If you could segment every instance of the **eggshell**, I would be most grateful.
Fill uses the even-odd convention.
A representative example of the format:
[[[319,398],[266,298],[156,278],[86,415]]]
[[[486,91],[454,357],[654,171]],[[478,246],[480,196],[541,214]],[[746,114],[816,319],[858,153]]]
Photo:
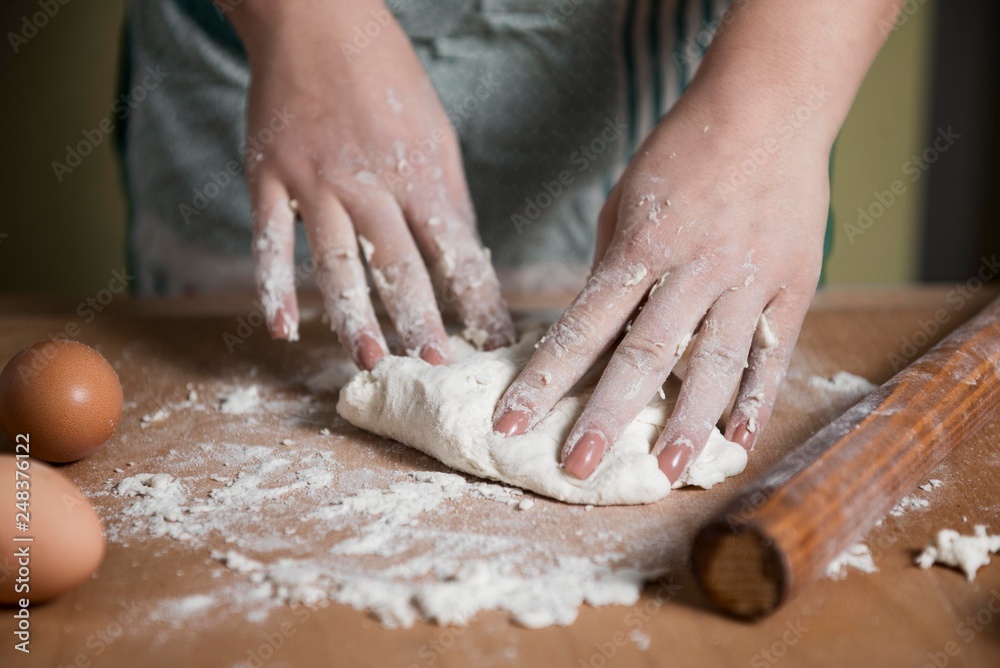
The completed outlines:
[[[0,375],[0,424],[9,439],[14,442],[18,434],[30,434],[32,457],[51,462],[70,462],[84,458],[96,450],[111,437],[121,418],[123,403],[122,389],[116,373],[107,360],[90,347],[74,341],[50,340],[31,345],[12,358]]]
[[[0,539],[4,546],[5,569],[0,572],[0,602],[11,604],[25,597],[33,604],[48,600],[84,583],[99,568],[105,549],[105,541],[100,521],[89,501],[75,485],[47,464],[33,460],[17,460],[14,455],[2,454],[0,460]],[[26,518],[16,516],[23,511],[15,506],[19,490],[28,492],[27,531],[20,530],[16,524]],[[26,546],[29,552],[26,565],[20,563],[16,551]],[[31,542],[13,542],[15,538],[32,537]],[[19,468],[24,461],[28,461],[27,470]],[[28,477],[15,476],[19,470]],[[17,582],[24,579],[26,567],[27,582]],[[22,482],[20,490],[15,482]]]

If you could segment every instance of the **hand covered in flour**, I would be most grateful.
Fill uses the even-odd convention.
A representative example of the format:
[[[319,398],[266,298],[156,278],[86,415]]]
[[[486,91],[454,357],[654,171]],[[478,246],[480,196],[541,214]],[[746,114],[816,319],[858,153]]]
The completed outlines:
[[[663,471],[673,483],[701,451],[737,387],[739,391],[725,435],[749,450],[768,417],[820,272],[828,199],[826,154],[819,152],[782,156],[737,187],[728,184],[753,145],[721,129],[708,133],[686,113],[679,111],[666,118],[644,144],[603,207],[599,222],[597,260],[586,287],[549,331],[532,359],[504,396],[497,411],[496,430],[509,435],[523,433],[548,411],[610,347],[615,350],[585,409],[572,430],[561,454],[567,471],[580,479],[590,477],[608,450],[661,387],[696,332],[692,353],[674,412],[654,448]],[[767,321],[755,336],[763,313]]]
[[[590,477],[612,444],[664,383],[694,332],[698,332],[675,409],[654,446],[662,471],[675,483],[702,449],[736,389],[735,402],[725,435],[749,450],[767,423],[820,272],[829,198],[828,162],[831,147],[863,78],[886,36],[872,27],[880,20],[893,20],[900,8],[896,0],[797,3],[793,0],[733,3],[686,93],[648,137],[613,190],[600,215],[595,267],[585,288],[549,332],[531,360],[499,402],[494,429],[508,435],[521,434],[542,418],[605,352],[614,349],[610,361],[561,452],[566,471],[579,478]]]
[[[248,135],[264,148],[248,157],[247,170],[253,209],[253,251],[258,289],[272,338],[297,340],[299,323],[294,277],[311,273],[311,267],[294,267],[294,226],[297,216],[304,222],[315,266],[315,274],[333,328],[359,367],[370,369],[388,350],[370,299],[365,265],[406,349],[435,364],[448,360],[448,345],[437,302],[454,303],[472,338],[487,348],[505,345],[513,339],[513,327],[486,250],[478,238],[455,133],[409,41],[382,2],[367,0],[350,3],[246,0],[229,13],[245,45],[252,75],[248,99]],[[342,48],[353,43],[355,29],[370,24],[380,31],[364,48]],[[436,295],[427,266],[440,270],[443,285]]]

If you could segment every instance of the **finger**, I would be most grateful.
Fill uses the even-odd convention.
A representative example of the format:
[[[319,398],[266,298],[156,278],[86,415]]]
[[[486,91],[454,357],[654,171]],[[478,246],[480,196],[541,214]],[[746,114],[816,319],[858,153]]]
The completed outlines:
[[[655,280],[642,261],[630,262],[620,256],[614,257],[609,253],[578,296],[564,313],[550,328],[538,345],[537,350],[499,402],[494,418],[494,431],[509,436],[523,434],[551,409],[611,345],[623,331],[626,323]]]
[[[440,143],[441,158],[433,168],[423,170],[418,177],[416,187],[395,192],[412,231],[414,238],[428,265],[434,269],[443,282],[440,298],[444,305],[454,305],[465,327],[463,336],[481,349],[489,350],[512,344],[516,337],[515,329],[488,251],[484,248],[476,230],[475,214],[462,168],[458,145],[449,127],[448,135],[452,138]]]
[[[599,212],[595,249],[595,254],[592,269],[596,269],[605,256],[607,250],[610,246],[616,227],[617,218],[621,203],[621,180],[613,189]]]
[[[584,410],[571,431],[563,450],[563,460],[566,471],[577,478],[584,479],[590,476],[600,463],[611,444],[615,442],[661,387],[714,298],[710,290],[697,291],[691,275],[670,277],[654,291],[610,360]]]
[[[751,451],[770,418],[777,395],[791,361],[792,355],[803,321],[808,310],[809,300],[807,296],[799,297],[788,296],[784,292],[779,294],[765,310],[754,336],[748,361],[748,367],[739,388],[726,430],[726,437]]]
[[[363,265],[358,255],[358,242],[349,216],[339,201],[333,195],[321,195],[300,204],[311,250],[317,266],[317,284],[323,296],[326,310],[331,320],[331,327],[359,368],[370,370],[380,358],[387,354],[387,347],[372,306]]]
[[[652,452],[658,455],[661,469],[672,483],[676,482],[701,453],[733,394],[747,365],[748,354],[763,304],[747,295],[726,292],[710,310],[695,342],[678,398],[672,413]]]
[[[437,207],[438,214],[422,214],[411,210],[410,216],[414,237],[429,265],[436,266],[444,282],[443,302],[454,303],[465,328],[462,335],[481,349],[489,350],[512,344],[515,339],[515,331],[508,307],[502,296],[499,281],[492,265],[489,250],[484,248],[472,223],[465,220],[463,215],[448,205]]]
[[[295,244],[295,212],[287,191],[276,177],[268,174],[261,174],[252,180],[250,189],[253,227],[252,253],[254,262],[257,294],[264,309],[269,331],[273,339],[297,341],[299,320],[295,284],[294,260]]]
[[[447,336],[435,300],[434,290],[426,268],[398,204],[388,193],[367,191],[364,196],[347,202],[348,210],[358,234],[358,240],[380,296],[405,348],[432,364],[445,363],[448,359]]]

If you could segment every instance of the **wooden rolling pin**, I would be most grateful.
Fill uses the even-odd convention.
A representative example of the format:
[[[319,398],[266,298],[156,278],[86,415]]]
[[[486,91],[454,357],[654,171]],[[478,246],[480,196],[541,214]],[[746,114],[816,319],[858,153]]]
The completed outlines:
[[[981,428],[1000,406],[1000,297],[972,319],[818,433],[748,487],[723,512],[700,530],[694,542],[692,559],[696,577],[711,600],[724,611],[741,617],[752,618],[770,613],[814,581],[845,548],[859,539],[904,496],[923,482],[957,445]]]

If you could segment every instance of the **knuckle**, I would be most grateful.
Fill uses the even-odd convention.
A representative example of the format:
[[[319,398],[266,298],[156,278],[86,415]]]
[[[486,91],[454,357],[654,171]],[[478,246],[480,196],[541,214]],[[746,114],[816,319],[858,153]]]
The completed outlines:
[[[648,259],[650,248],[648,240],[640,235],[637,228],[627,226],[619,228],[609,253],[609,259],[616,265],[621,265],[625,266]]]
[[[555,351],[557,356],[566,355],[575,356],[582,355],[589,351],[589,347],[594,339],[596,328],[591,318],[585,313],[579,313],[569,312],[552,325],[546,337]]]
[[[653,341],[643,335],[628,335],[621,344],[616,352],[621,362],[627,365],[638,373],[646,375],[661,371],[665,366],[668,356],[666,344]]]
[[[692,354],[692,365],[709,366],[726,375],[730,375],[742,370],[746,365],[746,356],[731,346],[719,344],[720,345],[709,345],[701,347]]]

